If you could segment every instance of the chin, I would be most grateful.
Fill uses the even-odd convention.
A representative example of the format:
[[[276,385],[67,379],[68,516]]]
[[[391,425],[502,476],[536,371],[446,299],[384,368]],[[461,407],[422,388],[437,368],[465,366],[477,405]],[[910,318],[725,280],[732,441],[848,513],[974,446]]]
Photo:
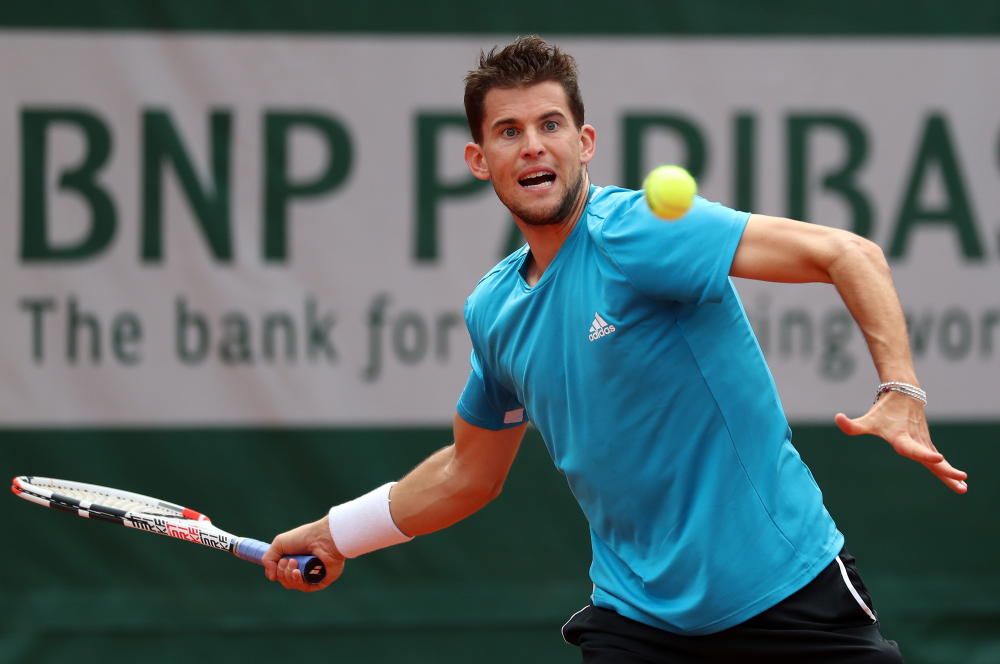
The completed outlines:
[[[557,217],[559,206],[549,206],[545,209],[522,210],[520,213],[516,213],[518,217],[526,224],[532,226],[546,226],[560,223],[564,220]]]
[[[554,188],[543,193],[535,192],[529,192],[520,199],[520,207],[534,217],[545,216],[549,216],[556,213],[564,204],[567,192]]]

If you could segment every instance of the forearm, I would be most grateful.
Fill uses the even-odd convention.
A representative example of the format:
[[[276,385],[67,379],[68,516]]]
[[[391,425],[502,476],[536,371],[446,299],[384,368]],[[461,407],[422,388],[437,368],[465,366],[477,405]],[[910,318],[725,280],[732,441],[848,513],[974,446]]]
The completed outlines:
[[[442,529],[476,512],[498,494],[515,456],[526,426],[497,431],[481,429],[465,422],[456,414],[454,423],[455,443],[433,454],[397,483],[386,483],[353,500],[333,506],[330,510],[328,522],[330,534],[338,550],[346,557],[353,558],[378,549],[402,543],[414,537]]]
[[[883,381],[901,381],[918,385],[910,351],[905,319],[888,264],[878,246],[857,236],[851,236],[845,243],[844,249],[828,268],[830,279],[838,291],[843,301],[863,333],[879,377]]]
[[[896,381],[918,385],[910,351],[905,318],[893,284],[890,270],[880,248],[870,241],[845,231],[766,215],[750,215],[730,270],[731,276],[787,283],[822,282],[834,284],[848,309],[863,332],[881,382]],[[885,398],[879,399],[864,416],[854,419],[838,412],[834,421],[848,435],[873,434],[889,442],[898,453],[925,465],[950,488],[959,493],[966,493],[965,473],[952,467],[936,449],[930,439],[922,399],[914,394],[891,393]]]
[[[457,456],[455,446],[451,445],[438,451],[426,459],[394,486],[390,494],[390,509],[393,520],[400,530],[410,536],[424,535],[447,527],[471,515],[486,505],[498,492],[498,488],[475,481],[467,470],[463,469]]]

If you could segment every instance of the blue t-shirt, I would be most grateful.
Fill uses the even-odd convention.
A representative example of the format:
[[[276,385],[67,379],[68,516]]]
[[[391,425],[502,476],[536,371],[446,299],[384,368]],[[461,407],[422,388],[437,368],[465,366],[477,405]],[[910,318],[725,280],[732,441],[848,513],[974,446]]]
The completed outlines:
[[[530,287],[522,276],[527,246],[502,261],[480,281],[467,301],[465,315],[473,346],[472,371],[456,408],[462,419],[488,430],[516,426],[530,416],[589,522],[593,552],[593,603],[635,620],[676,633],[705,634],[729,628],[769,608],[810,582],[837,555],[844,541],[823,504],[820,489],[791,443],[791,435],[772,377],[728,273],[749,215],[699,198],[685,217],[671,224],[652,217],[639,191],[593,187],[584,213],[536,284]]]

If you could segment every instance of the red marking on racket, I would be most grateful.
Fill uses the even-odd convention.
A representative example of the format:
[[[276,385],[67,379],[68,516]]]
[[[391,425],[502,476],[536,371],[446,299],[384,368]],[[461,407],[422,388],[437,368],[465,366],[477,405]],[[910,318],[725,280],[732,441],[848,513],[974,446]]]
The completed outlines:
[[[184,518],[198,521],[202,521],[211,522],[211,519],[209,517],[189,508],[183,508],[182,514]]]

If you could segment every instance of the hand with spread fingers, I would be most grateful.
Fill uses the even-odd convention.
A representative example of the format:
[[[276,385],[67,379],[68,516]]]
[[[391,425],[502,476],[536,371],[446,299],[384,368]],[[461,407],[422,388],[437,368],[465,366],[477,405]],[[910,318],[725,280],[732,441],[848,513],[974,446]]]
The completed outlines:
[[[878,436],[890,444],[898,454],[922,464],[955,493],[963,494],[967,492],[966,473],[953,467],[936,448],[930,437],[923,403],[912,397],[896,392],[887,392],[880,396],[866,414],[852,420],[843,413],[837,413],[835,423],[846,434],[852,436],[867,434]]]

